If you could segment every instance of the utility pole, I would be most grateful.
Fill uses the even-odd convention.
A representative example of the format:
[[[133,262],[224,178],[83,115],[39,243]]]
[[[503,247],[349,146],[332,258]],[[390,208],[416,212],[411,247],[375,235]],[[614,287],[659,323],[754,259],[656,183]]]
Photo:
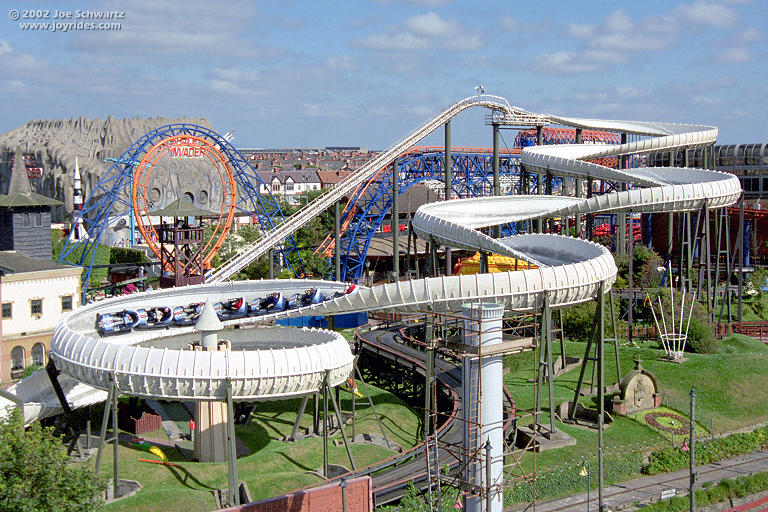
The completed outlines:
[[[695,488],[695,482],[696,476],[694,468],[695,468],[695,390],[691,388],[690,395],[690,413],[689,436],[689,489],[690,503],[689,512],[695,512],[696,507]]]

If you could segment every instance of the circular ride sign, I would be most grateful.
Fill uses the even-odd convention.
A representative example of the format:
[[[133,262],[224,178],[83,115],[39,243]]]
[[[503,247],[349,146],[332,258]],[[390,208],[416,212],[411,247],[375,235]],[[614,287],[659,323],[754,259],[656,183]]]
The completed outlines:
[[[215,220],[213,233],[209,236],[203,248],[203,268],[210,268],[211,261],[221,246],[229,231],[234,217],[236,198],[236,183],[228,158],[220,151],[219,146],[202,137],[190,135],[176,135],[164,139],[150,148],[134,171],[132,191],[132,204],[137,228],[153,253],[160,259],[160,246],[158,234],[149,217],[151,202],[148,197],[150,178],[153,170],[162,158],[181,159],[207,159],[220,177],[222,190],[221,208]]]

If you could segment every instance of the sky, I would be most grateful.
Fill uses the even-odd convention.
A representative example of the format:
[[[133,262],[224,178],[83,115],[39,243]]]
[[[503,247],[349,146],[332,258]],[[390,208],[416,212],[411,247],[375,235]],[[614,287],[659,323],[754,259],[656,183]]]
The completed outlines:
[[[219,133],[233,132],[236,147],[313,147],[346,145],[385,149],[452,103],[474,94],[476,85],[529,111],[570,116],[707,124],[719,127],[719,143],[768,142],[768,1],[718,0],[620,2],[539,0],[535,2],[435,0],[257,1],[140,0],[111,3],[81,1],[34,4],[34,9],[71,13],[70,19],[20,19],[32,3],[2,2],[0,25],[0,133],[21,126],[29,120],[86,117],[205,117]],[[122,11],[119,30],[32,30],[21,27],[26,22],[98,22],[78,17],[84,11],[114,11]],[[465,111],[453,123],[453,146],[490,146],[492,129],[484,123],[484,110]],[[429,144],[442,144],[441,130],[424,141]],[[511,146],[515,132],[503,131],[503,145]]]

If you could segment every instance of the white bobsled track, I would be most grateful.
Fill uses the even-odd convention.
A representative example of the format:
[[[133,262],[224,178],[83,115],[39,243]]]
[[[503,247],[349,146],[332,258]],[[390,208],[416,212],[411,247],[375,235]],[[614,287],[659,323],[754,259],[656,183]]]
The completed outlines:
[[[669,168],[612,169],[587,161],[598,158],[706,145],[716,141],[717,128],[690,125],[578,119],[531,114],[510,105],[503,98],[483,97],[465,99],[440,114],[377,158],[365,171],[377,170],[457,113],[472,106],[485,107],[524,123],[551,124],[616,131],[649,136],[641,141],[618,145],[560,145],[528,147],[522,153],[522,164],[531,172],[625,182],[638,187],[587,199],[552,196],[519,196],[467,199],[430,204],[420,208],[412,222],[419,236],[441,245],[513,256],[535,263],[538,269],[499,273],[440,277],[398,282],[366,288],[306,307],[273,314],[228,321],[223,324],[243,326],[280,318],[388,309],[401,311],[458,310],[463,302],[492,300],[518,311],[537,309],[546,291],[551,307],[564,307],[593,299],[602,283],[609,289],[615,279],[617,270],[609,250],[590,241],[551,234],[527,234],[494,240],[476,229],[504,223],[579,213],[688,211],[704,207],[720,208],[737,202],[742,189],[736,176],[708,170]],[[219,272],[212,284],[133,295],[87,306],[62,320],[55,332],[50,346],[58,367],[79,381],[104,390],[114,378],[122,394],[172,399],[223,400],[225,379],[232,379],[235,399],[278,398],[316,392],[326,371],[331,372],[331,385],[340,384],[349,373],[353,361],[346,341],[333,331],[289,328],[222,330],[219,337],[233,342],[232,352],[206,352],[186,350],[187,344],[200,339],[192,326],[157,330],[135,331],[103,338],[94,329],[96,314],[154,305],[180,306],[210,298],[211,302],[242,296],[248,301],[277,290],[287,295],[312,287],[321,289],[326,297],[344,290],[344,284],[321,281],[256,281],[224,283],[218,281],[234,274],[240,265],[252,260],[253,253],[243,256]],[[276,244],[321,211],[345,190],[345,185],[318,199],[324,205],[309,205],[281,226],[273,239],[259,241],[256,253]],[[367,178],[363,172],[352,180],[350,187]]]

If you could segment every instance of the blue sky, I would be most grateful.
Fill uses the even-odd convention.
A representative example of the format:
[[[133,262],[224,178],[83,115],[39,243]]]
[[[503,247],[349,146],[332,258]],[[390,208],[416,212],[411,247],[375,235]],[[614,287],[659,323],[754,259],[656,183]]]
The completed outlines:
[[[145,0],[115,4],[81,1],[34,5],[38,8],[64,11],[117,9],[126,12],[119,31],[72,31],[66,33],[22,30],[8,11],[28,9],[30,5],[4,1],[0,31],[0,133],[35,119],[83,117],[183,116],[206,117],[221,134],[234,129],[237,146],[268,147],[359,145],[383,150],[447,105],[473,94],[476,84],[530,111],[573,116],[699,123],[719,126],[721,143],[768,141],[768,2],[723,0],[616,2],[399,0],[230,2]],[[467,112],[454,122],[453,145],[490,146],[490,128],[484,125],[484,112]],[[433,134],[426,143],[440,143],[443,135]],[[509,146],[515,134],[504,132]]]

